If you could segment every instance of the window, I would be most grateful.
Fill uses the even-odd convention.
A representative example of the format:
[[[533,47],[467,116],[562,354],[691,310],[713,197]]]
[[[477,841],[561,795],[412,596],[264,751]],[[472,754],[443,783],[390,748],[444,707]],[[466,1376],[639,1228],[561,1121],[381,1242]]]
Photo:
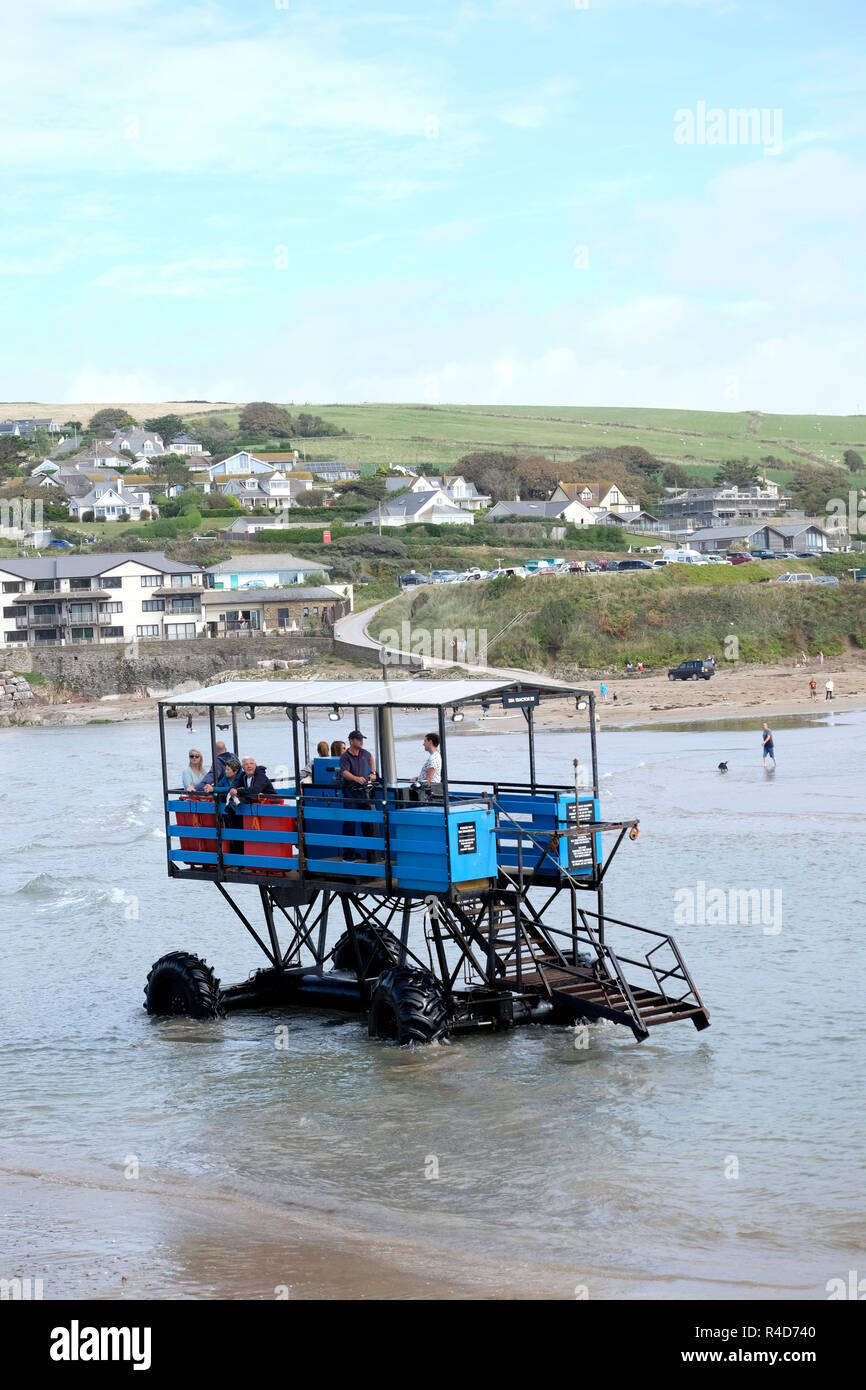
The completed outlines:
[[[92,619],[93,615],[92,605],[89,603],[70,603],[69,608],[69,618],[70,622],[81,622]]]
[[[70,589],[75,591],[82,590],[89,590],[91,587],[91,581],[87,578],[72,578],[70,581]]]
[[[17,593],[22,592],[24,587],[23,582],[9,582],[3,581],[2,588],[3,593]]]
[[[198,576],[191,574],[182,574],[180,575],[172,575],[170,582],[171,587],[191,587]]]
[[[104,629],[102,634],[104,638],[124,637],[124,630],[122,626],[109,626]]]
[[[197,611],[198,605],[198,600],[193,597],[186,597],[182,598],[172,598],[171,603],[171,612],[176,613],[193,612]]]
[[[310,616],[309,615],[309,607],[304,607],[303,611],[303,615],[305,618]]]
[[[27,634],[26,629],[22,631],[9,632],[5,634],[6,643],[26,642],[27,638]]]
[[[314,616],[318,616],[319,612],[319,610],[318,606],[314,606],[313,611]]]
[[[44,592],[46,591],[53,592],[55,588],[55,580],[36,580],[34,586],[34,590],[38,592]]]
[[[99,612],[100,616],[119,613],[123,612],[123,605],[121,601],[115,602],[101,602],[99,605]]]
[[[159,637],[159,624],[139,624],[136,630],[138,637]]]
[[[17,617],[22,610],[13,606],[4,606],[3,611],[3,617],[7,619]]]
[[[159,587],[162,579],[162,575],[141,575],[141,587],[146,588],[150,588]]]
[[[122,579],[119,577],[109,577],[101,579],[101,587],[104,589],[111,589],[120,588],[122,585]]]
[[[165,610],[165,599],[151,599],[142,601],[142,611],[147,612],[161,612]]]
[[[196,636],[196,628],[194,623],[166,623],[165,632],[167,640],[175,640],[193,638]]]
[[[72,640],[93,640],[94,630],[92,627],[71,627],[71,636]]]

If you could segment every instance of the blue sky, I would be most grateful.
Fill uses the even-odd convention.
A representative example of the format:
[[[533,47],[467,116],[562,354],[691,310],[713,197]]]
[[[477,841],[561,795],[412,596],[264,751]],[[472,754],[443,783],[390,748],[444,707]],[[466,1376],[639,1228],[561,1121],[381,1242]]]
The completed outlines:
[[[431,2],[260,0],[163,4],[158,0],[34,0],[3,18],[0,87],[0,398],[51,401],[265,398],[301,402],[372,400],[866,413],[863,246],[866,223],[864,10],[860,0],[747,0],[484,0]],[[714,140],[676,141],[677,123],[703,110],[759,109],[781,130],[781,142],[732,143],[737,127],[722,119]]]

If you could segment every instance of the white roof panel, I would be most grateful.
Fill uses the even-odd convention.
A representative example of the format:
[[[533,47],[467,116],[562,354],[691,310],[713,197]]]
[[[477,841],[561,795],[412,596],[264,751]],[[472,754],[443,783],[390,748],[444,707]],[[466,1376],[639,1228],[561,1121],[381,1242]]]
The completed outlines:
[[[521,687],[551,696],[585,693],[577,687],[550,680],[541,680],[527,672],[525,679],[469,680],[399,680],[321,681],[281,680],[231,681],[184,693],[181,697],[159,701],[164,705],[228,706],[233,704],[288,705],[324,707],[336,704],[342,707],[419,706],[449,706],[486,695],[495,695]]]

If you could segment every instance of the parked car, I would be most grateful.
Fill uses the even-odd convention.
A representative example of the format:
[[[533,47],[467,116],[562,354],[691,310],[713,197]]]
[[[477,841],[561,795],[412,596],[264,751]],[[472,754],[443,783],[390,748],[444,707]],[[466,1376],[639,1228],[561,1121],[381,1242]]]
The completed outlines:
[[[437,570],[430,571],[430,582],[435,583],[442,583],[447,581],[452,576],[454,572],[449,570]]]
[[[823,575],[813,576],[813,583],[826,586],[838,586],[839,580],[837,576]]]
[[[795,552],[794,557],[797,558],[803,558],[807,559],[820,558],[822,552],[814,549],[808,549],[801,552]]]
[[[751,553],[752,558],[757,559],[766,560],[778,558],[775,552],[767,548],[753,549],[750,553]]]
[[[731,552],[726,557],[727,561],[736,565],[752,561],[752,555],[744,552]]]
[[[49,543],[49,547],[58,548],[72,548],[72,543],[64,539],[52,539]]]
[[[663,558],[658,558],[652,561],[652,568],[656,569],[660,569],[668,566],[671,562]]]
[[[723,556],[713,554],[709,554],[704,557],[705,562],[709,564],[723,564],[726,562]]]
[[[619,562],[617,566],[618,572],[629,571],[652,571],[653,567],[651,563],[645,561],[634,559],[627,559]]]
[[[669,680],[691,680],[695,681],[699,679],[709,680],[715,672],[715,663],[711,661],[694,659],[681,662],[678,666],[669,669],[668,674]]]
[[[405,589],[429,583],[431,578],[414,570],[401,576],[398,581],[401,588]]]
[[[814,582],[814,576],[808,572],[786,572],[776,577],[773,582],[795,583],[809,583]]]

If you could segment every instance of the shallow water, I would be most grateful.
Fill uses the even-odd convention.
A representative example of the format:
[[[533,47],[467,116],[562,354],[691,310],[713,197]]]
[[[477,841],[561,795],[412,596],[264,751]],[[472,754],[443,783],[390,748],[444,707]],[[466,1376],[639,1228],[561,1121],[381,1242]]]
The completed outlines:
[[[686,1022],[656,1029],[644,1045],[610,1024],[593,1027],[585,1050],[566,1027],[532,1026],[415,1053],[368,1041],[362,1019],[307,1012],[233,1014],[220,1024],[151,1020],[140,1005],[151,961],[179,946],[209,959],[224,982],[239,980],[263,961],[214,887],[166,879],[156,730],[134,723],[69,729],[0,730],[8,777],[0,793],[3,836],[0,1030],[5,1066],[0,1168],[8,1174],[49,1176],[53,1199],[31,1192],[6,1222],[4,1275],[43,1274],[48,1296],[119,1294],[120,1268],[159,1270],[159,1296],[272,1296],[273,1259],[218,1259],[233,1246],[262,1250],[289,1219],[324,1241],[350,1233],[405,1268],[407,1289],[435,1273],[436,1287],[572,1297],[579,1284],[592,1296],[823,1297],[826,1282],[864,1264],[859,1172],[863,1149],[862,971],[863,714],[793,728],[776,720],[778,771],[768,776],[761,766],[759,725],[604,732],[600,740],[604,816],[640,816],[641,838],[624,846],[607,879],[607,908],[613,915],[674,932],[711,1014],[712,1028],[699,1034]],[[525,744],[520,732],[467,723],[448,742],[452,775],[522,777]],[[686,893],[733,888],[766,889],[763,920],[677,922]],[[210,1203],[221,1212],[199,1231],[169,1215],[149,1233],[127,1203],[115,1215],[109,1195],[135,1187],[152,1202]],[[537,735],[538,780],[568,782],[573,757],[587,758],[585,739],[552,731]],[[286,723],[259,719],[243,739],[270,768],[286,760]],[[421,766],[418,716],[397,744],[401,775]],[[182,727],[168,734],[178,772],[190,743]],[[288,1047],[276,1048],[276,1027],[288,1022]],[[110,1236],[99,1211],[112,1211]]]

